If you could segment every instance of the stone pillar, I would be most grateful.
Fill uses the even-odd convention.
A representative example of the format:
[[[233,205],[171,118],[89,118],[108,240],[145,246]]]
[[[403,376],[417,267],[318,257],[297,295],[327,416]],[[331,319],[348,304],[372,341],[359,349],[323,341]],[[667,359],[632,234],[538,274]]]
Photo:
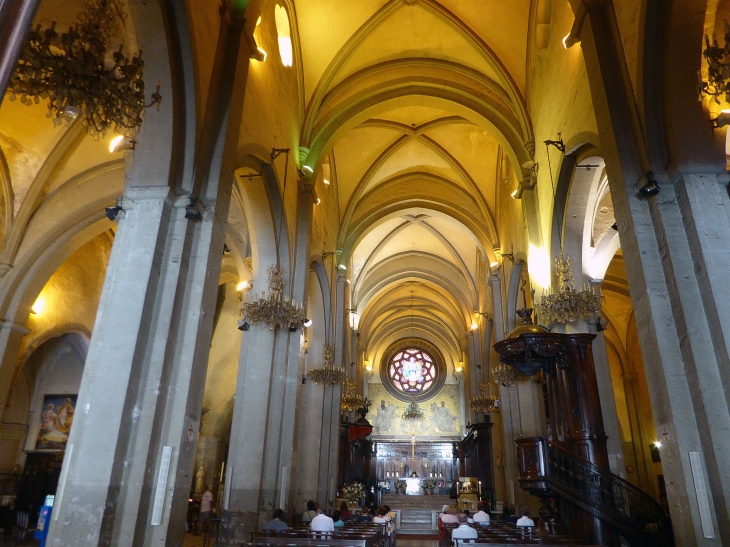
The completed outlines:
[[[301,333],[279,329],[271,330],[264,325],[255,324],[243,336],[234,407],[219,543],[223,545],[235,545],[249,538],[249,532],[256,531],[276,507],[287,507],[291,474],[299,373]],[[295,253],[296,262],[290,277],[290,294],[295,301],[303,301],[309,270],[309,238],[314,195],[310,185],[300,182],[297,206]]]
[[[624,56],[612,2],[585,2],[588,15],[580,36],[599,125],[605,127],[602,138],[613,203],[615,208],[657,433],[662,441],[662,463],[676,544],[686,546],[718,546],[730,543],[730,479],[727,474],[730,447],[727,387],[728,383],[727,311],[716,306],[726,300],[721,288],[727,285],[728,200],[723,195],[727,181],[724,174],[725,160],[699,105],[693,85],[700,59],[692,61],[687,42],[701,46],[703,27],[692,4],[657,5],[653,20],[665,19],[662,27],[669,37],[680,31],[686,39],[680,44],[659,37],[653,41],[658,49],[646,51],[654,66],[674,58],[672,75],[661,88],[645,87],[647,105],[666,100],[660,116],[647,112],[648,120],[639,120]],[[661,194],[642,199],[635,192],[650,168],[656,175]],[[659,82],[659,68],[651,81]]]
[[[0,366],[0,420],[4,414],[17,371],[20,349],[24,336],[31,331],[25,326],[12,321],[0,321],[0,347],[2,350]]]
[[[471,407],[470,403],[471,399],[478,391],[478,385],[477,366],[481,361],[480,356],[481,342],[480,329],[467,332],[467,357],[468,361],[466,364],[468,368],[465,375],[465,385],[468,379],[468,389],[464,389],[464,404],[468,422],[471,424],[478,422],[478,415]]]
[[[198,223],[185,219],[188,196],[175,199],[168,188],[134,188],[126,190],[115,240],[82,381],[74,426],[68,443],[49,535],[49,545],[110,545],[129,546],[182,541],[202,400],[224,234],[222,219],[227,218],[227,200],[210,204]]]

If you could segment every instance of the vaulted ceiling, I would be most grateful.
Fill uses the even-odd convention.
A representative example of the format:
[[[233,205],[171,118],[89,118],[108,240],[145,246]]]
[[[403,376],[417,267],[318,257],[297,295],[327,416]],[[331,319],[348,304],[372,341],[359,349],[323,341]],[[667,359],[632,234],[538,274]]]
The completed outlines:
[[[485,296],[479,282],[500,247],[498,182],[508,177],[515,183],[525,176],[519,166],[531,157],[528,144],[533,138],[524,100],[531,1],[525,0],[511,2],[446,0],[374,0],[351,3],[328,0],[320,3],[295,2],[303,60],[306,112],[300,143],[311,150],[306,165],[322,167],[337,188],[340,228],[341,263],[349,266],[355,324],[359,330],[366,359],[376,359],[385,347],[400,336],[422,336],[439,345],[452,362],[463,360],[466,335]]]

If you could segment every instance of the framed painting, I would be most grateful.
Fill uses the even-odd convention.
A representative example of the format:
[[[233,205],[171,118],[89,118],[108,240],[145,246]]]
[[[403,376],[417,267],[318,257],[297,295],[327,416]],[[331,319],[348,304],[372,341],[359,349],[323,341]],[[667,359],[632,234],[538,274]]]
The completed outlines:
[[[66,445],[74,417],[77,398],[77,395],[70,395],[44,395],[43,404],[40,415],[40,427],[37,438],[35,448],[37,450],[64,450]]]

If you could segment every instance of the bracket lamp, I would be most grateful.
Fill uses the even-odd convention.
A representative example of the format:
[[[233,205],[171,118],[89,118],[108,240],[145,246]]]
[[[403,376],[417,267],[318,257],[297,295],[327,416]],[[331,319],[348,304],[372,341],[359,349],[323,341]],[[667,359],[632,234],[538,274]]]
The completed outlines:
[[[197,221],[202,219],[202,215],[196,206],[197,201],[197,197],[193,195],[190,195],[189,198],[190,199],[189,203],[186,207],[185,218],[189,220]]]
[[[313,174],[313,170],[310,166],[306,165],[304,165],[303,167],[302,165],[302,170],[310,175]]]
[[[251,58],[257,61],[261,62],[265,62],[267,58],[267,52],[261,48],[257,46],[253,53],[251,54]]]
[[[639,194],[645,198],[657,195],[661,191],[651,171],[647,171],[645,177],[645,184],[644,184],[638,188]]]
[[[565,153],[566,148],[564,143],[561,137],[561,133],[558,133],[558,140],[545,140],[544,143],[547,146],[551,145],[555,147],[564,155]]]
[[[725,109],[721,111],[719,115],[715,118],[710,121],[713,123],[713,128],[720,128],[730,124],[730,110]]]
[[[122,204],[122,198],[116,198],[116,206],[106,207],[105,210],[105,215],[110,221],[114,221],[120,211],[123,211]]]
[[[128,136],[122,135],[118,135],[110,142],[109,149],[110,153],[116,153],[127,150],[135,150],[136,141]]]
[[[339,264],[338,267],[338,269],[342,271],[346,271],[347,270],[347,266],[344,264]]]
[[[242,319],[238,319],[238,329],[242,331],[249,331],[250,327],[249,323]]]
[[[511,193],[511,197],[514,199],[519,200],[521,199],[523,194],[523,190],[524,190],[522,185],[518,185],[517,189],[516,189]]]
[[[311,326],[313,322],[311,319],[305,318],[305,320],[303,324],[303,327],[307,328]]]

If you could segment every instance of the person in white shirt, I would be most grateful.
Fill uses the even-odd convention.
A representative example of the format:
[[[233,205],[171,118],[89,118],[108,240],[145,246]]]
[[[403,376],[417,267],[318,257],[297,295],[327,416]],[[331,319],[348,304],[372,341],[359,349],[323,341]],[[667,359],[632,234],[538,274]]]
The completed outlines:
[[[528,513],[525,509],[521,513],[521,518],[517,521],[516,525],[519,527],[534,527],[534,521],[528,517]]]
[[[477,530],[473,528],[468,525],[466,515],[462,513],[458,515],[459,523],[459,527],[452,531],[452,540],[456,543],[456,539],[467,539],[478,538],[478,534]]]
[[[199,531],[207,531],[212,517],[212,510],[213,494],[209,486],[205,485],[205,490],[202,496],[200,507],[199,522]]]
[[[484,511],[484,505],[480,503],[478,512],[474,514],[472,518],[475,523],[482,526],[488,526],[490,523],[490,515]]]
[[[312,520],[310,526],[310,531],[325,532],[334,532],[334,523],[333,519],[324,514],[321,509],[317,509],[317,514]]]

